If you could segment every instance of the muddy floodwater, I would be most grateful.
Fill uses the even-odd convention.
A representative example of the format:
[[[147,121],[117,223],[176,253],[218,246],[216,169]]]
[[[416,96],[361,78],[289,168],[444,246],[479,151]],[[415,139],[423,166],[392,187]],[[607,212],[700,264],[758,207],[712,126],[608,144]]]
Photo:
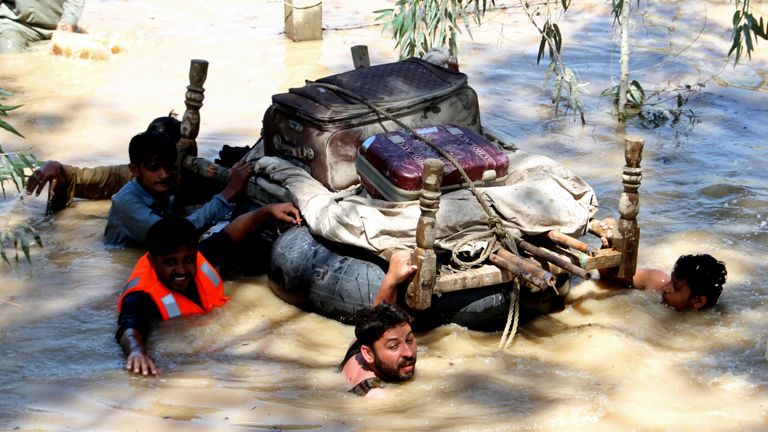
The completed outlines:
[[[44,217],[44,198],[0,200],[2,222],[27,220],[39,229],[46,246],[32,249],[32,265],[0,266],[0,430],[343,430],[760,431],[768,429],[768,287],[768,189],[766,180],[768,167],[768,50],[761,40],[754,55],[734,68],[727,58],[734,4],[724,1],[643,1],[632,17],[632,75],[648,92],[690,86],[701,89],[685,103],[697,119],[650,129],[631,119],[623,130],[610,115],[611,103],[599,93],[618,82],[618,39],[606,1],[577,0],[562,21],[564,59],[583,82],[586,127],[571,116],[556,116],[542,85],[545,65],[536,66],[537,35],[515,1],[488,13],[486,24],[461,39],[459,64],[479,94],[483,123],[505,132],[522,150],[551,156],[587,180],[597,190],[601,216],[617,214],[625,132],[645,137],[641,196],[639,265],[669,270],[680,253],[709,252],[726,263],[729,277],[718,307],[705,312],[679,313],[665,308],[654,293],[605,289],[576,279],[565,310],[522,325],[514,343],[504,352],[495,351],[500,334],[478,333],[451,324],[420,335],[418,373],[411,383],[391,386],[386,400],[370,400],[348,394],[335,369],[353,335],[353,328],[285,304],[271,292],[264,276],[226,282],[230,304],[206,316],[164,323],[153,335],[149,346],[162,372],[159,378],[134,377],[123,371],[124,357],[114,340],[117,296],[140,252],[131,250],[107,251],[101,243],[109,201],[82,202],[52,217]],[[152,119],[174,109],[181,114],[190,58],[210,61],[199,142],[201,155],[212,158],[223,144],[250,145],[259,137],[262,116],[274,93],[351,67],[350,46],[368,44],[373,64],[396,60],[393,40],[373,24],[374,10],[393,2],[324,0],[324,41],[295,43],[283,38],[283,1],[247,0],[207,1],[89,0],[81,24],[91,33],[118,38],[127,50],[104,61],[76,60],[49,55],[45,50],[0,58],[0,86],[15,93],[3,103],[25,105],[7,118],[28,138],[24,140],[0,132],[3,149],[31,151],[38,156],[84,167],[126,162],[128,140]]]

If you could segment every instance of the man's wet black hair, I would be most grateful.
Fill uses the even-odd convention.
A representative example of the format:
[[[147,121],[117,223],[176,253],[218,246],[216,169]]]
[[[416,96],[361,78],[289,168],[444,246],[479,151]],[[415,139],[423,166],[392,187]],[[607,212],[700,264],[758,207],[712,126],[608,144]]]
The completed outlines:
[[[707,301],[703,308],[713,307],[716,304],[723,290],[723,286],[726,281],[727,272],[724,263],[707,254],[701,254],[697,255],[682,255],[676,262],[672,274],[677,279],[682,279],[686,281],[691,291],[691,297],[704,295]]]
[[[154,132],[144,132],[137,135],[132,138],[129,145],[129,158],[131,163],[137,166],[141,164],[149,164],[156,161],[165,164],[175,165],[176,161],[176,148],[175,144],[171,142],[167,136],[161,133],[152,131]]]
[[[145,240],[146,246],[150,255],[154,257],[167,254],[172,253],[184,246],[190,246],[197,247],[198,239],[198,232],[194,225],[187,219],[177,216],[166,216],[152,225],[147,232]]]
[[[177,144],[181,137],[181,121],[170,115],[168,116],[158,117],[151,122],[148,126],[146,132],[157,132],[166,136],[171,143]]]
[[[410,315],[397,305],[384,302],[371,309],[363,309],[356,314],[356,321],[355,334],[358,344],[372,347],[375,341],[379,339],[386,331],[390,329],[406,323],[410,324],[413,321]]]

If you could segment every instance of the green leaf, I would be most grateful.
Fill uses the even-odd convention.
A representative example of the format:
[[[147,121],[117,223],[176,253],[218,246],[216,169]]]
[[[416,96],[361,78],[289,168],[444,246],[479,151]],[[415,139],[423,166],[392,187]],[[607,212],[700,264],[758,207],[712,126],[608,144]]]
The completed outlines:
[[[4,129],[22,138],[26,138],[12,126],[8,123],[1,119],[0,120],[0,128]]]
[[[0,105],[0,111],[10,111],[18,108],[22,106],[24,105],[14,105],[12,106]]]
[[[41,236],[37,231],[33,230],[33,238],[35,242],[39,247],[43,247],[43,244]]]
[[[22,250],[27,262],[31,264],[30,248],[29,239],[23,232],[19,232],[18,236],[20,240]]]
[[[751,52],[753,51],[753,47],[752,43],[751,34],[749,30],[748,24],[744,24],[744,31],[741,32],[744,36],[747,49],[747,53],[749,58],[751,59]]]
[[[4,231],[0,231],[0,255],[7,265],[10,266],[11,264],[5,251],[5,241],[7,237],[7,235]]]
[[[13,247],[15,254],[15,261],[17,264],[19,260],[18,253],[18,239],[16,235],[16,233],[13,233],[9,234],[12,240]]]
[[[635,80],[633,80],[629,83],[627,96],[627,100],[632,103],[636,106],[639,107],[643,105],[645,100],[645,94],[643,89],[639,82]]]
[[[733,38],[733,42],[731,47],[728,53],[728,56],[730,56],[732,52],[741,46],[741,37],[742,27],[737,27],[734,33]],[[738,62],[738,58],[737,56],[736,62]]]
[[[733,17],[733,27],[736,28],[740,22],[741,20],[741,11],[737,10],[736,10]]]
[[[541,40],[539,47],[536,64],[539,65],[540,61],[543,56],[545,46],[546,42],[546,38],[542,35]]]
[[[606,89],[601,92],[601,97],[614,96],[618,93],[617,89],[618,88],[614,86],[614,87]]]

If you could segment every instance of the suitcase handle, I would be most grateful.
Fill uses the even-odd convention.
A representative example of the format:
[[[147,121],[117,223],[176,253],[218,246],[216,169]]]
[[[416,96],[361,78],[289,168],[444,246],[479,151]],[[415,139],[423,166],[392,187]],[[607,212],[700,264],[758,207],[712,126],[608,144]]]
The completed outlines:
[[[309,146],[296,146],[291,143],[283,142],[282,138],[278,135],[273,136],[273,144],[275,149],[282,154],[295,158],[305,160],[314,160],[314,152]]]

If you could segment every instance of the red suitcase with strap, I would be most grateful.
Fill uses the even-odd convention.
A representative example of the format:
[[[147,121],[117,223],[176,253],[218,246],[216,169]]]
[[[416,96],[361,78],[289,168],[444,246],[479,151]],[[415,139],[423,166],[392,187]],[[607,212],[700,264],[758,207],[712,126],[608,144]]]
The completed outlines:
[[[424,161],[429,158],[441,159],[444,164],[443,178],[441,190],[448,191],[469,186],[458,169],[429,145],[406,131],[399,131],[377,134],[365,140],[358,150],[356,168],[362,184],[372,197],[385,199],[391,201],[405,201],[418,199],[421,187]],[[418,133],[449,154],[461,165],[475,186],[488,186],[502,182],[509,175],[509,159],[504,151],[470,129],[453,125],[440,125],[435,127],[416,129]]]

